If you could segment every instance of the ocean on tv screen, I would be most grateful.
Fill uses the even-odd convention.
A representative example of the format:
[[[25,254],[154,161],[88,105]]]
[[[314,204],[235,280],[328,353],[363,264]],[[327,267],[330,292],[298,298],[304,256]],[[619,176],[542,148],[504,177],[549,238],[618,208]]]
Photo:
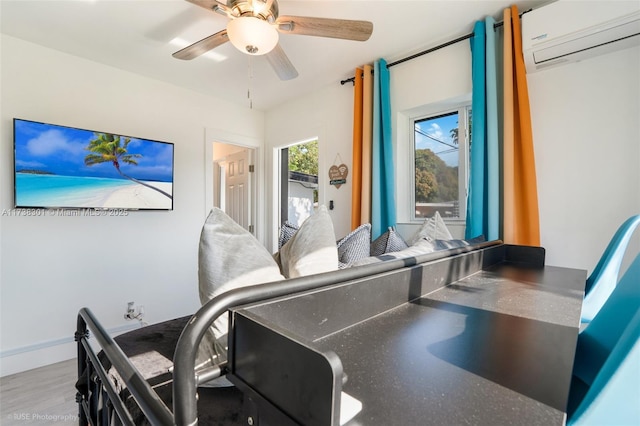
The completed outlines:
[[[173,209],[173,144],[113,134],[18,119],[14,119],[15,203],[17,207],[155,209]]]
[[[170,209],[172,205],[172,200],[163,194],[148,187],[130,180],[124,179],[101,178],[24,173],[16,173],[16,205],[20,207],[45,207],[54,208],[58,207],[79,208],[116,208],[139,209]],[[172,182],[153,182],[149,181],[144,183],[162,190],[167,193],[172,194]]]

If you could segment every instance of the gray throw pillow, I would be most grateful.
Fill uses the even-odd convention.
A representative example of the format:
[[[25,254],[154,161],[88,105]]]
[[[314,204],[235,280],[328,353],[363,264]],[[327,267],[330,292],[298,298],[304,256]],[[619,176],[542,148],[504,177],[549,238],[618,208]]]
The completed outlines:
[[[367,223],[360,226],[338,241],[337,244],[339,263],[339,268],[342,269],[348,267],[355,262],[363,258],[370,256],[371,236],[371,224]]]
[[[279,235],[278,248],[279,249],[291,239],[299,229],[299,227],[285,220],[285,223],[281,226]]]
[[[389,227],[387,231],[371,243],[370,250],[370,256],[377,256],[388,253],[400,251],[409,247],[402,237],[395,231],[393,227]]]

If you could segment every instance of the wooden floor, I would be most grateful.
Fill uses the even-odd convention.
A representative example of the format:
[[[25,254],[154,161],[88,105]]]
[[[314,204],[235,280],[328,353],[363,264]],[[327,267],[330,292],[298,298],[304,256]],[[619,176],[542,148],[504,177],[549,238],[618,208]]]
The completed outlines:
[[[0,378],[0,425],[65,425],[78,424],[78,409],[75,400],[75,382],[77,377],[76,360],[72,359],[47,366]]]

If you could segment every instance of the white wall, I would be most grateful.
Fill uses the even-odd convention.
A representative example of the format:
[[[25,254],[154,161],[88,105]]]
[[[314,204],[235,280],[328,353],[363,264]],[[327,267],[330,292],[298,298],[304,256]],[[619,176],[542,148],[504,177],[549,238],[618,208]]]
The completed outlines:
[[[329,200],[334,200],[334,209],[331,213],[337,238],[346,235],[350,230],[352,176],[347,176],[347,183],[338,189],[329,185],[328,170],[333,164],[337,153],[352,173],[352,154],[353,89],[351,84],[342,86],[337,82],[311,95],[294,101],[268,111],[266,117],[266,151],[270,152],[272,147],[284,145],[309,136],[313,129],[323,129],[327,138],[319,140],[319,188],[320,204],[329,204]],[[410,212],[407,189],[411,185],[408,173],[410,166],[409,118],[424,105],[442,102],[467,96],[471,91],[470,58],[468,44],[460,43],[451,47],[397,66],[390,69],[393,125],[392,129],[395,143],[395,154],[398,210],[398,231],[405,236],[411,235],[418,225],[409,225]],[[450,227],[454,236],[463,237],[464,227],[453,223]],[[266,183],[272,191],[274,174],[267,173],[272,179]],[[276,195],[268,192],[267,199],[271,199]],[[277,209],[271,209],[272,217],[277,213]],[[266,167],[272,166],[273,162],[269,159]]]
[[[547,248],[547,263],[592,270],[619,225],[632,215],[640,213],[640,48],[631,48],[528,75],[529,90],[537,168],[541,222],[541,244]],[[640,230],[636,235],[631,253],[637,253],[640,246]]]
[[[529,75],[529,84],[538,180],[542,245],[547,249],[547,264],[581,268],[591,271],[617,228],[629,216],[640,213],[640,64],[638,49],[621,51]],[[399,232],[404,236],[410,235],[416,226],[407,224],[409,205],[402,193],[411,184],[404,172],[410,167],[407,151],[410,151],[408,117],[424,105],[465,97],[471,90],[469,44],[462,42],[436,52],[391,68],[393,131],[396,150],[398,214]],[[321,144],[321,194],[327,185],[325,173],[337,150],[351,169],[352,89],[336,82],[334,86],[268,112],[266,140],[271,147],[288,140],[288,134],[304,134],[305,130],[317,125],[324,125],[329,136]],[[349,219],[351,179],[339,191],[342,202],[337,204],[332,216],[337,232],[348,232]],[[462,236],[462,227],[452,224],[452,234]],[[633,247],[637,253],[639,245],[637,236]]]
[[[347,176],[347,184],[338,188],[329,184],[328,172],[333,163],[341,161],[348,165],[351,172],[352,148],[352,90],[337,83],[313,94],[272,109],[266,113],[265,150],[267,173],[266,198],[271,205],[266,207],[271,225],[268,230],[267,241],[271,241],[271,248],[277,251],[277,236],[272,231],[276,224],[278,211],[277,194],[274,190],[274,183],[277,179],[274,163],[274,149],[317,137],[319,150],[319,174],[318,178],[319,204],[329,207],[330,201],[334,200],[334,209],[329,211],[333,221],[336,238],[341,238],[350,231],[351,191],[351,176]]]
[[[411,142],[411,118],[448,111],[458,106],[461,101],[469,101],[472,89],[471,68],[471,58],[468,42],[462,42],[390,68],[390,80],[393,123],[393,130],[396,170],[396,180],[398,232],[406,238],[412,236],[420,224],[411,223],[412,209],[410,194],[413,187],[413,168],[411,152],[414,148]],[[447,225],[454,237],[464,238],[464,220],[453,221],[448,219]]]
[[[138,136],[175,143],[174,210],[169,212],[131,212],[127,217],[24,217],[0,216],[2,267],[0,274],[1,371],[3,375],[74,357],[76,348],[71,343],[79,307],[88,306],[108,330],[134,325],[123,320],[126,303],[131,300],[146,307],[146,321],[152,323],[193,313],[199,306],[197,291],[197,251],[199,234],[205,215],[205,128],[216,128],[252,139],[263,140],[264,113],[235,106],[223,101],[3,35],[1,39],[0,181],[2,185],[0,209],[12,209],[12,117]]]

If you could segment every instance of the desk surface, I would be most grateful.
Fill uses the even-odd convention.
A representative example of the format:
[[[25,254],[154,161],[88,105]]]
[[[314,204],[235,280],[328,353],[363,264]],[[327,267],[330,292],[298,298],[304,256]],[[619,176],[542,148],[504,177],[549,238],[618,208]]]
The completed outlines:
[[[407,425],[482,424],[536,424],[547,425],[563,423],[579,323],[580,310],[585,272],[547,266],[543,271],[519,270],[504,265],[476,274],[317,342],[321,348],[334,350],[340,358],[348,379],[342,390],[363,402],[363,411],[348,425],[399,424]]]
[[[477,271],[472,270],[474,262],[486,263],[486,258],[505,249],[498,247],[457,259],[443,261],[337,287],[246,308],[245,315],[277,333],[294,340],[305,341],[319,353],[337,354],[347,378],[341,390],[363,402],[363,409],[348,425],[397,425],[520,424],[563,425],[569,389],[587,271],[546,266],[542,268],[515,267],[508,262],[489,263]],[[267,340],[263,347],[251,348],[237,358],[238,372],[247,364],[266,357],[276,347]],[[258,366],[247,375],[255,383],[266,383],[289,375],[275,373],[266,381],[259,377],[265,369]],[[243,346],[262,339],[260,334],[251,334],[238,345],[238,352],[242,352]],[[286,351],[265,362],[268,367],[280,363],[278,356],[288,356]],[[285,378],[275,389],[276,393],[289,382]],[[300,377],[314,376],[302,367]],[[373,315],[368,305],[382,307]],[[354,301],[364,307],[353,310]],[[402,302],[385,304],[394,298]]]

